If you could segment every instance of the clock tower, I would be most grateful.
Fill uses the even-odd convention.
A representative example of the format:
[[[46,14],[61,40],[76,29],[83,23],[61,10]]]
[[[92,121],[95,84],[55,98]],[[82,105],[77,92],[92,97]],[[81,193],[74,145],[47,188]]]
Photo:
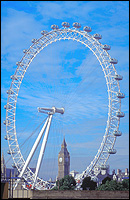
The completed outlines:
[[[69,153],[67,149],[67,145],[64,137],[62,144],[61,145],[61,149],[58,155],[58,179],[60,179],[64,177],[64,176],[69,174],[70,170],[70,157]]]

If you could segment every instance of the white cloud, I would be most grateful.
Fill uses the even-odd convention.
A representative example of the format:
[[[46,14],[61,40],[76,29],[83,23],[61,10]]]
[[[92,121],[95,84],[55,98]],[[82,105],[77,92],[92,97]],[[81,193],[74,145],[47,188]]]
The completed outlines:
[[[6,68],[8,71],[10,67],[11,68],[12,68],[11,65],[13,66],[20,58],[23,54],[22,50],[27,48],[31,45],[31,41],[33,38],[34,37],[39,37],[40,33],[40,31],[45,27],[44,25],[42,26],[35,18],[33,14],[29,14],[23,11],[18,11],[14,9],[10,8],[8,8],[7,16],[2,18],[2,64],[2,68]]]

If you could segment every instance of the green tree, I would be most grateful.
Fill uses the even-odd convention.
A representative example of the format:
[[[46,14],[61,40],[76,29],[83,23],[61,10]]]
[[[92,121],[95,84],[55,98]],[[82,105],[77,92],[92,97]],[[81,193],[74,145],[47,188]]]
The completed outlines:
[[[75,179],[71,176],[70,175],[66,175],[65,177],[61,179],[56,181],[56,187],[53,188],[53,190],[59,190],[57,189],[62,190],[74,190],[75,188],[76,183]]]
[[[129,179],[124,179],[122,182],[123,187],[127,189],[125,190],[129,190]]]
[[[91,177],[85,177],[83,180],[81,187],[82,188],[84,189],[82,190],[95,190],[96,186],[97,188],[97,183],[92,180],[91,181]]]
[[[122,182],[118,182],[115,180],[108,181],[108,179],[105,184],[101,184],[98,188],[95,189],[98,190],[109,190],[110,191],[121,190],[119,191],[124,190],[129,190],[128,187],[129,185],[127,181],[125,182],[126,181]]]

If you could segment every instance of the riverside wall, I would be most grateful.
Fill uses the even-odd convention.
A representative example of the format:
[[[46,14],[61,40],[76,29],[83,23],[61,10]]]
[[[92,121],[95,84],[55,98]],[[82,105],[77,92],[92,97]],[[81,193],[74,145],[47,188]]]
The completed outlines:
[[[31,192],[30,200],[31,199],[129,199],[129,191],[82,191],[84,190],[80,191],[35,191],[35,190]]]
[[[22,189],[17,190],[13,190],[13,194],[11,190],[11,194],[10,195],[10,190],[8,190],[8,185],[4,185],[6,186],[2,192],[2,187],[1,190],[1,199],[7,199],[9,198],[19,199],[23,198],[21,199],[129,199],[129,191],[94,191],[96,190],[90,191],[83,190],[75,191],[63,191],[57,190],[59,191],[49,190],[40,191],[36,190],[20,190]]]

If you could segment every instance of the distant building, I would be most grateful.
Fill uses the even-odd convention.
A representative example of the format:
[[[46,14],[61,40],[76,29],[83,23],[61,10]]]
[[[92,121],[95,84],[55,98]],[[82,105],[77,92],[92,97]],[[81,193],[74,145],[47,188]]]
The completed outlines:
[[[125,179],[129,179],[129,175],[128,168],[127,169],[126,167],[125,172],[123,172],[119,169],[117,169],[117,175],[115,172],[113,175],[113,180],[117,180],[119,182],[123,181]]]
[[[1,164],[1,181],[6,181],[10,179],[10,177],[18,177],[19,173],[16,167],[10,168],[6,168],[4,156],[3,152],[2,151]],[[35,168],[30,168],[33,173],[35,173]],[[24,180],[21,181],[24,182]]]
[[[96,176],[97,178],[97,182],[96,180],[97,184],[98,185],[102,184],[102,181],[107,177],[111,178],[112,181],[113,176],[106,172],[105,174],[101,174],[103,173],[101,172]]]
[[[125,169],[125,172],[123,172],[119,169],[117,169],[117,174],[116,174],[114,169],[112,172],[112,174],[109,174],[109,168],[108,168],[104,170],[102,170],[99,168],[97,169],[96,167],[95,172],[96,177],[94,176],[91,178],[96,181],[98,185],[101,184],[103,179],[107,177],[112,178],[110,179],[115,180],[119,182],[123,181],[125,179],[129,179],[129,175],[128,168]]]
[[[9,177],[17,177],[18,175],[18,173],[17,168],[6,168],[6,178],[7,180],[11,178]]]
[[[1,181],[4,181],[6,178],[6,167],[4,157],[4,155],[2,151],[1,164]]]
[[[69,175],[70,171],[70,157],[69,153],[67,149],[67,145],[64,137],[62,144],[61,145],[61,149],[58,155],[58,175],[57,179],[61,179],[62,178],[66,175]]]
[[[112,180],[113,176],[109,174],[110,169],[109,171],[109,165],[107,166],[102,169],[100,168],[102,167],[95,167],[93,173],[92,177],[91,175],[91,180],[95,181],[96,183],[97,181],[97,186],[101,184],[104,178],[105,179],[107,177],[111,178]]]
[[[1,164],[1,181],[5,181],[9,179],[11,178],[9,177],[14,177],[18,175],[17,169],[15,168],[7,168],[5,164],[4,155],[2,151]]]
[[[110,169],[109,165],[106,166],[102,168],[100,167],[95,166],[97,167],[94,167],[94,172],[93,170],[94,175],[98,176],[97,175],[99,174],[104,175],[108,175],[110,170]]]

